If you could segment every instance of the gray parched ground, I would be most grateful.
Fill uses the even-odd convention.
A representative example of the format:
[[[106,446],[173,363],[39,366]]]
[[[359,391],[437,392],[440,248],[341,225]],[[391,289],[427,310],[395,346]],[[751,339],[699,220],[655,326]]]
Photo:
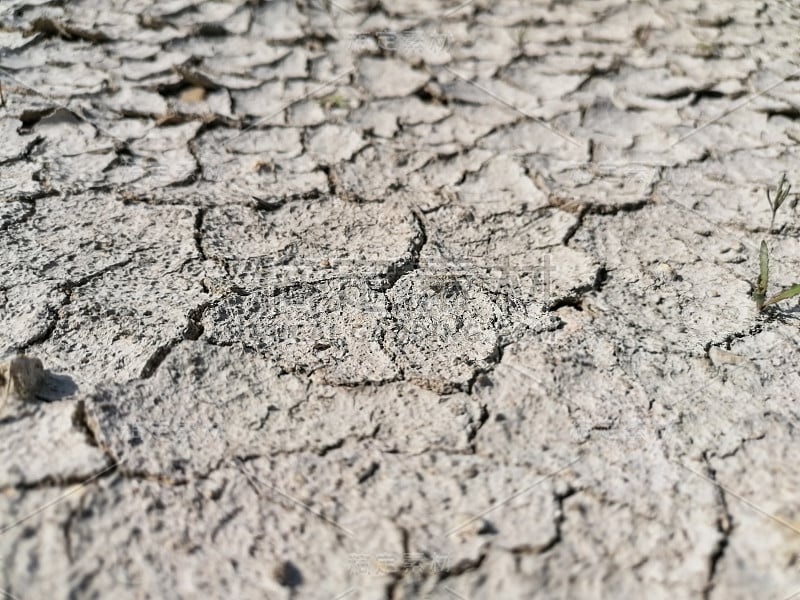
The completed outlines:
[[[759,313],[751,299],[762,238],[772,253],[771,293],[800,280],[800,220],[793,195],[771,228],[765,190],[781,178],[800,183],[800,3],[786,0],[451,0],[0,1],[0,359],[0,597],[13,600],[106,598],[339,599],[800,598],[800,309],[793,299]]]

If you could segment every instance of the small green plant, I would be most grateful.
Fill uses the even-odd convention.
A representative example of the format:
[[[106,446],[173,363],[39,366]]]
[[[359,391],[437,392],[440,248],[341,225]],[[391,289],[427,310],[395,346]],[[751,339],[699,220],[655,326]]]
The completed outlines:
[[[800,294],[800,284],[796,284],[768,298],[767,297],[767,292],[769,280],[769,251],[766,243],[763,239],[761,243],[759,256],[760,270],[753,294],[753,298],[755,301],[759,312],[765,308],[780,301],[792,298]]]
[[[329,110],[332,108],[347,108],[349,104],[346,98],[340,94],[332,93],[320,99],[319,101],[323,108]]]
[[[695,50],[695,55],[704,58],[708,58],[719,57],[721,50],[720,46],[716,43],[711,43],[702,41],[697,43]]]
[[[752,295],[759,312],[773,304],[800,295],[800,284],[795,284],[770,297],[767,297],[769,278],[769,251],[766,241],[762,240],[760,245],[759,258],[759,274]],[[776,214],[778,210],[788,197],[791,187],[784,172],[775,191],[775,198],[773,199],[768,187],[766,193],[772,214],[770,226],[770,231],[772,231]]]
[[[781,178],[776,189],[774,201],[772,198],[768,187],[766,193],[767,199],[772,213],[769,231],[773,231],[776,213],[788,196],[791,189],[791,187],[786,178],[786,174],[784,173]]]

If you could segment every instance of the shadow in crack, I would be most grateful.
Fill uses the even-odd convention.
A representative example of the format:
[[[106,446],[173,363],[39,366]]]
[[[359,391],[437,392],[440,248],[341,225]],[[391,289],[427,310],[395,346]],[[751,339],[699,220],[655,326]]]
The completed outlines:
[[[284,587],[290,588],[294,588],[300,585],[305,581],[298,567],[288,560],[281,563],[275,567],[274,574],[275,579]]]

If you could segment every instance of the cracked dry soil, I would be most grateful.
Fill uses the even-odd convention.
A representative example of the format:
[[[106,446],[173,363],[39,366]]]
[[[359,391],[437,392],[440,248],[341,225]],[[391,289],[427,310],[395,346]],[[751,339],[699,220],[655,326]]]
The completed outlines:
[[[35,399],[19,378],[0,418],[0,596],[17,600],[75,598],[646,598],[789,599],[800,593],[800,388],[796,302],[757,314],[751,296],[760,238],[773,250],[773,285],[789,285],[800,273],[800,229],[792,209],[781,212],[772,232],[763,191],[783,174],[797,181],[800,136],[799,5],[792,0],[743,1],[507,0],[375,0],[78,1],[0,1],[0,355],[39,357],[48,371]]]

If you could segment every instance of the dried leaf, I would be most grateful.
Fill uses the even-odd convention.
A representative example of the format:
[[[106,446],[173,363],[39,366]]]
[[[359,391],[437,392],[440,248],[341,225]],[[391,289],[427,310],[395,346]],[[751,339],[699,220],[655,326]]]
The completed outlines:
[[[778,185],[776,193],[775,206],[776,211],[783,203],[788,196],[791,189],[791,185],[788,182],[784,173]]]

